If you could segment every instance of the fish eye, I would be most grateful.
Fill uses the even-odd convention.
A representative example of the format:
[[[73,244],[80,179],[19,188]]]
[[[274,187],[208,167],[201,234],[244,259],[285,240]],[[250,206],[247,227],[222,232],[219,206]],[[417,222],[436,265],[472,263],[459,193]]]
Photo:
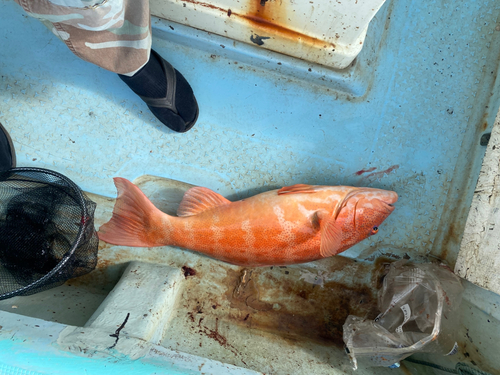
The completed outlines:
[[[371,233],[372,235],[377,233],[378,231],[378,227],[376,226],[375,225],[372,229]]]

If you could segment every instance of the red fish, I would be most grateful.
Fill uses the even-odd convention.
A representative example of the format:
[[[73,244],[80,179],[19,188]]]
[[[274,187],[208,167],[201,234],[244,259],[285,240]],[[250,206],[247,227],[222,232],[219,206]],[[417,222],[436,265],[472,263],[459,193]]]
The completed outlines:
[[[392,212],[398,197],[395,192],[377,189],[340,186],[333,187],[327,186],[296,185],[263,193],[240,201],[232,202],[207,188],[195,187],[188,190],[178,208],[177,217],[168,215],[157,209],[139,188],[124,178],[114,178],[118,193],[111,220],[100,227],[99,238],[111,244],[137,247],[175,246],[192,250],[229,263],[244,266],[287,265],[308,262],[338,254],[377,232],[380,225]]]

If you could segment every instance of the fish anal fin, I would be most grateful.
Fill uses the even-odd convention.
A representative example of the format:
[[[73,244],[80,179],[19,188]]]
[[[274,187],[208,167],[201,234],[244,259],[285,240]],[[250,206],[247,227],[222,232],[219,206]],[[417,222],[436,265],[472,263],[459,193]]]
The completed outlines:
[[[334,217],[324,218],[322,217],[321,213],[318,213],[318,217],[320,221],[321,231],[321,239],[320,252],[321,256],[325,257],[329,257],[337,254],[341,246],[343,238],[342,232],[342,228],[336,221]]]
[[[316,187],[312,185],[302,184],[296,184],[291,186],[283,187],[279,190],[278,191],[278,195],[289,194],[310,193],[315,193],[316,191]]]
[[[219,194],[207,188],[201,187],[193,187],[186,192],[178,208],[177,213],[179,217],[193,216],[212,208],[219,206],[230,204],[232,202]]]

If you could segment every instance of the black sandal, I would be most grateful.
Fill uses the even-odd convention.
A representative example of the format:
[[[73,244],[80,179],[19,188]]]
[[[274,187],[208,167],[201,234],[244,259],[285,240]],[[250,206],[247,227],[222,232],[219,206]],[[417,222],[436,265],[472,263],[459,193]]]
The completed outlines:
[[[16,158],[14,146],[10,136],[6,130],[0,122],[0,173],[16,166]]]
[[[160,64],[166,80],[166,92],[163,97],[152,97],[141,95],[135,90],[144,89],[144,86],[141,87],[141,77],[150,74],[144,68],[131,77],[119,75],[122,80],[146,103],[153,114],[157,117],[160,122],[177,132],[185,132],[191,129],[195,124],[198,118],[199,110],[197,102],[191,87],[180,72],[175,69],[172,65],[165,60],[155,51],[151,49],[151,54],[150,59],[155,58]],[[179,100],[181,100],[183,107],[184,117],[188,117],[193,118],[186,121],[179,111]],[[147,77],[150,79],[151,75]]]

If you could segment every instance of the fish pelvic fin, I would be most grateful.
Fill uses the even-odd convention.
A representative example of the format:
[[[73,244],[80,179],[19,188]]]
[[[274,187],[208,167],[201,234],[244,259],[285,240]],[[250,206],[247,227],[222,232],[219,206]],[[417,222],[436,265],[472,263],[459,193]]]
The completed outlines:
[[[118,194],[113,211],[112,218],[106,223],[99,228],[98,236],[100,240],[116,245],[139,247],[148,247],[166,245],[168,244],[160,241],[166,237],[165,233],[166,229],[162,219],[166,214],[157,209],[138,187],[126,179],[122,178],[114,178],[114,182],[118,192]]]
[[[212,208],[224,205],[231,204],[232,202],[215,192],[207,188],[201,187],[193,187],[186,192],[177,210],[177,216],[182,217],[193,216]]]

